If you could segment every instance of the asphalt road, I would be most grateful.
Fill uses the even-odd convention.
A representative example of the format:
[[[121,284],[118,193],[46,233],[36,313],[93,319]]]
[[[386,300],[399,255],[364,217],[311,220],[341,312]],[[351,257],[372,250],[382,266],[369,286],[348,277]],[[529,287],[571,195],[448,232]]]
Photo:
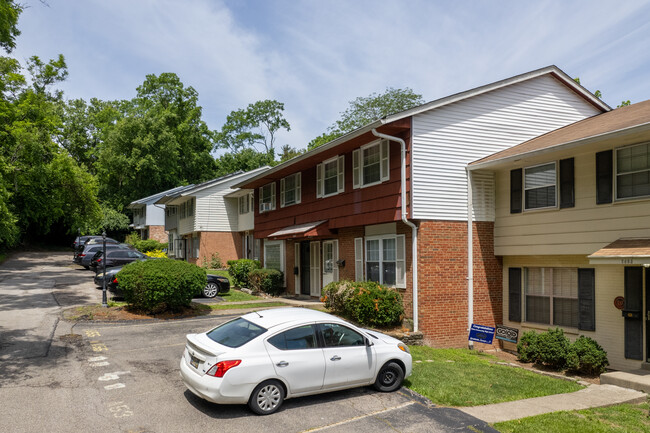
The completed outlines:
[[[288,400],[278,413],[264,417],[253,415],[246,406],[217,405],[201,400],[186,390],[179,375],[179,363],[187,333],[204,331],[229,318],[223,315],[180,320],[113,323],[83,322],[73,324],[61,320],[61,311],[71,305],[96,302],[98,291],[90,283],[92,275],[65,264],[64,256],[59,257],[51,271],[42,270],[43,257],[36,254],[18,264],[11,260],[0,266],[0,414],[3,432],[173,432],[206,431],[236,432],[259,431],[280,433],[315,431],[340,432],[495,432],[486,424],[455,409],[430,407],[426,401],[403,390],[392,393],[379,393],[368,387]],[[29,270],[34,271],[37,276],[29,278]],[[18,320],[28,314],[29,320]]]

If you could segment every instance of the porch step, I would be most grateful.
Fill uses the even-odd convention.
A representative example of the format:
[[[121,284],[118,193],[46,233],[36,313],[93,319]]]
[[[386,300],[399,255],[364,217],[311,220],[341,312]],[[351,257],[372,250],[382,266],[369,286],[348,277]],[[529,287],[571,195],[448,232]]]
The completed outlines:
[[[644,392],[646,393],[650,393],[650,371],[643,369],[638,369],[640,370],[628,371],[629,372],[618,371],[600,374],[600,384],[609,384]]]

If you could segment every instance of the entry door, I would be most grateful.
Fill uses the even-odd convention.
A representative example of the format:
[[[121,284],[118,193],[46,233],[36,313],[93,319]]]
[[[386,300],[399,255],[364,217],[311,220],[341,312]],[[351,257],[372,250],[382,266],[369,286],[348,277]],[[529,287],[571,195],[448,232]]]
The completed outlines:
[[[643,360],[643,326],[644,322],[643,297],[643,272],[641,267],[625,267],[624,272],[624,297],[625,301],[624,310],[624,321],[625,357],[629,359]]]
[[[338,259],[338,240],[332,240],[330,241],[323,241],[323,287],[334,281],[338,281],[338,267],[337,263]]]
[[[650,362],[650,283],[650,268],[645,268],[645,273],[646,289],[645,287],[646,295],[645,322],[646,334],[646,362]]]
[[[310,266],[310,295],[316,297],[320,297],[321,293],[320,264],[320,241],[310,242],[310,258],[309,262]]]
[[[310,242],[304,241],[300,243],[300,265],[299,263],[300,271],[299,270],[300,277],[300,293],[306,295],[310,295]]]

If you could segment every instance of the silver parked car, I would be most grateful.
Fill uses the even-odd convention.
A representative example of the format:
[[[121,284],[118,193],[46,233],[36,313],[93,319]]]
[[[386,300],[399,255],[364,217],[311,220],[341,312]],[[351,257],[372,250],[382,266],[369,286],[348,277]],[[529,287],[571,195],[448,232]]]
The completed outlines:
[[[399,340],[377,332],[358,328],[339,318],[319,311],[303,308],[278,308],[246,314],[204,333],[187,335],[186,345],[180,364],[181,376],[188,389],[196,395],[211,402],[222,404],[247,404],[255,413],[265,415],[277,411],[285,399],[360,386],[373,385],[378,391],[389,392],[400,388],[404,379],[412,373],[412,360],[408,347]]]

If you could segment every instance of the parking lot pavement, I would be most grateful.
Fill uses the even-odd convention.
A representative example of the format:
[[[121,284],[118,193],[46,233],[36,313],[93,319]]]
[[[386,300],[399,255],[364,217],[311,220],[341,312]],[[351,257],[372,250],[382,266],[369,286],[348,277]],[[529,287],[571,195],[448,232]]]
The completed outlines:
[[[82,371],[88,383],[93,383],[102,401],[95,405],[120,432],[173,432],[210,430],[229,431],[299,432],[314,431],[349,432],[426,432],[461,431],[484,432],[493,431],[486,424],[455,409],[431,408],[407,392],[379,393],[367,387],[308,397],[287,400],[279,413],[262,417],[254,415],[245,405],[216,405],[196,397],[186,389],[179,376],[179,364],[187,333],[202,332],[232,317],[218,316],[163,322],[108,324],[83,323],[75,326],[73,332],[81,335],[84,343],[79,348]]]

